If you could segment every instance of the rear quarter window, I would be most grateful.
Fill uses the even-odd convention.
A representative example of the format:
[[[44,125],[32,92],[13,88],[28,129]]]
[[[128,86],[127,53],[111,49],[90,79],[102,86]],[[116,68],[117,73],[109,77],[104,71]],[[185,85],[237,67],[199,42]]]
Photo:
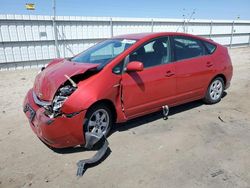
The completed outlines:
[[[217,46],[208,42],[204,42],[205,47],[206,47],[209,54],[211,54],[215,51],[216,47]]]

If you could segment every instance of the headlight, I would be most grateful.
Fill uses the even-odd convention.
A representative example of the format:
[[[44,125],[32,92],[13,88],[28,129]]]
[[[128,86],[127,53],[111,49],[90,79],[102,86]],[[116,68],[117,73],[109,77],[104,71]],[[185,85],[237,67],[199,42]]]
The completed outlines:
[[[58,116],[62,114],[61,109],[61,108],[64,103],[68,98],[76,89],[76,87],[74,87],[71,85],[65,85],[58,89],[58,90],[55,95],[54,99],[53,99],[51,107],[47,109],[45,113],[51,118],[57,117]]]
[[[53,101],[52,110],[55,112],[59,111],[65,101],[68,97],[62,96],[56,96]]]

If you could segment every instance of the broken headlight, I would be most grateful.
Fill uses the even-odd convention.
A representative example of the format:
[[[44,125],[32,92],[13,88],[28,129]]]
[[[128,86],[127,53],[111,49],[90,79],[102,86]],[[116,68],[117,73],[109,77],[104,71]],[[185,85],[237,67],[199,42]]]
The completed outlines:
[[[56,93],[54,98],[52,102],[52,105],[45,111],[46,115],[47,115],[51,118],[57,117],[58,116],[62,114],[61,109],[62,106],[67,99],[76,89],[76,87],[74,87],[71,85],[67,85],[60,87]]]

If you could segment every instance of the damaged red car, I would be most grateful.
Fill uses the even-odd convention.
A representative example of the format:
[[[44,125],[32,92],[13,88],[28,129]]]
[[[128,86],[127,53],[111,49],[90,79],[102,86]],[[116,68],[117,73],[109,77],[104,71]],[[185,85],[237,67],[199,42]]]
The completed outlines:
[[[224,90],[229,87],[233,69],[227,48],[210,40],[188,34],[164,32],[166,33],[149,33],[133,34],[114,37],[101,42],[74,57],[67,59],[56,59],[50,62],[36,77],[33,88],[28,91],[23,104],[23,109],[35,134],[44,142],[50,146],[56,148],[70,147],[85,144],[85,132],[92,132],[108,134],[113,124],[127,121],[127,120],[161,110],[163,105],[171,107],[192,101],[202,99],[207,103],[212,104],[220,101]]]

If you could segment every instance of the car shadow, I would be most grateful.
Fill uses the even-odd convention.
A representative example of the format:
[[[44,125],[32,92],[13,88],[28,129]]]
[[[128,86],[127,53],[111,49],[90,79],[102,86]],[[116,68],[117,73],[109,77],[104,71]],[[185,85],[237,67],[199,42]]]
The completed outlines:
[[[102,145],[102,143],[98,143],[94,145],[92,149],[88,149],[83,147],[83,146],[70,147],[66,148],[53,148],[48,145],[41,140],[48,148],[59,154],[68,154],[81,152],[88,151],[96,151],[100,149]],[[108,156],[111,152],[110,147],[109,149],[108,147],[109,152]]]
[[[222,97],[223,99],[226,95],[227,97],[227,92],[225,90],[222,95]]]
[[[163,120],[164,118],[162,110],[157,112],[153,113],[140,117],[130,120],[124,123],[116,124],[116,125],[112,130],[109,136],[118,131],[119,132],[126,131],[142,125],[148,123],[155,121],[162,118]],[[196,101],[190,102],[188,103],[173,107],[170,108],[169,111],[168,117],[174,116],[175,114],[185,112],[185,111],[199,107],[203,105],[208,105],[210,104],[205,104],[202,100],[198,100]],[[228,94],[226,93],[228,92],[224,91],[222,97],[223,98]]]
[[[130,120],[124,123],[119,123],[114,126],[110,133],[108,137],[115,133],[116,132],[121,132],[129,130],[142,125],[148,123],[155,121],[159,119],[164,118],[162,111],[158,111],[158,112],[153,113],[140,117]],[[168,117],[174,116],[176,114],[180,113],[199,107],[203,105],[207,105],[202,100],[198,100],[196,101],[190,102],[188,103],[173,107],[170,108]],[[67,154],[81,152],[85,151],[89,151],[89,150],[81,146],[72,147],[68,148],[62,148],[58,149],[56,148],[52,148],[46,144],[44,144],[55,152],[61,154]],[[224,92],[222,98],[224,98],[227,94],[227,92]],[[110,155],[111,152],[110,151],[108,155]],[[94,150],[97,150],[95,147]]]
[[[162,111],[158,111],[147,115],[130,120],[128,122],[116,124],[116,125],[112,130],[110,134],[111,135],[116,132],[121,132],[129,130],[142,125],[145,124],[155,121],[159,119],[164,119],[163,113]],[[174,107],[170,107],[168,117],[174,116],[175,114],[179,113],[195,108],[196,108],[201,106],[205,104],[200,100],[197,101],[195,101]]]

